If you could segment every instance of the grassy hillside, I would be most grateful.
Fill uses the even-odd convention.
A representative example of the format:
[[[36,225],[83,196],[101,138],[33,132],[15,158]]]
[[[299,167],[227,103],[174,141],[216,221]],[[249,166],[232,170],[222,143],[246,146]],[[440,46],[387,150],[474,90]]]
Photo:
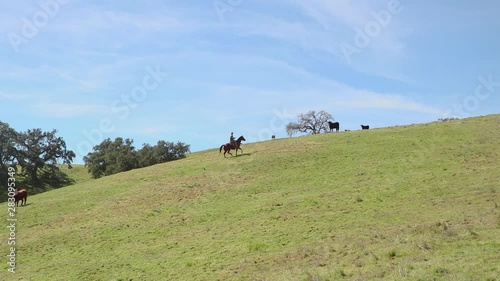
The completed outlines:
[[[82,183],[89,180],[93,180],[87,169],[84,165],[73,164],[71,169],[69,169],[67,165],[63,165],[59,166],[59,169],[63,172],[77,184]]]
[[[6,263],[9,246],[4,238],[2,249],[4,260],[0,280],[342,280],[434,280],[499,280],[500,272],[500,114],[456,121],[299,137],[242,145],[244,155],[225,159],[215,150],[193,153],[185,159],[93,180],[30,197],[28,206],[17,208],[16,248],[16,274],[8,273]],[[2,227],[1,237],[8,237],[8,228]]]
[[[70,185],[75,184],[81,183],[85,181],[91,180],[92,178],[84,165],[73,165],[70,170],[67,165],[59,165],[59,170],[66,174],[57,181],[53,181],[45,179],[41,181],[45,182],[44,183],[44,187],[35,188],[30,184],[28,180],[20,176],[22,169],[19,165],[18,168],[15,179],[16,187],[20,189],[25,188],[29,190],[31,195],[49,191],[55,189]],[[0,203],[6,202],[8,197],[8,189],[6,184],[4,188],[0,189]]]

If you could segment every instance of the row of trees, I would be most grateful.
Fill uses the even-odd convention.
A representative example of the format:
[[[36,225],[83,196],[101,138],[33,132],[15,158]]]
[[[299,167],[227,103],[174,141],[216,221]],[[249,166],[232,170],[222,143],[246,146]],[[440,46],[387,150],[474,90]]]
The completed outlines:
[[[298,117],[298,122],[290,122],[286,127],[287,134],[291,137],[293,134],[298,132],[316,134],[321,133],[321,131],[327,132],[329,129],[328,121],[333,119],[332,115],[323,110],[318,112],[314,111],[310,111],[305,114],[300,114]]]
[[[190,146],[181,142],[174,143],[161,140],[156,145],[152,146],[144,143],[142,148],[137,151],[133,145],[133,140],[129,139],[125,139],[118,137],[113,141],[109,138],[93,148],[93,152],[88,153],[83,159],[85,164],[93,178],[97,178],[134,169],[153,165],[183,158],[190,152]]]
[[[68,149],[63,138],[57,136],[57,130],[45,132],[40,129],[34,129],[23,132],[18,132],[0,120],[0,182],[5,183],[9,180],[8,168],[13,166],[16,170],[16,186],[29,186],[32,192],[36,193],[44,191],[49,187],[58,187],[67,185],[73,182],[66,174],[59,170],[59,165],[67,165],[71,169],[71,164],[76,155],[73,151]],[[93,148],[93,152],[88,153],[83,159],[88,170],[92,177],[96,178],[134,169],[153,165],[183,158],[190,152],[190,146],[181,142],[174,143],[161,140],[155,145],[143,144],[142,149],[136,150],[131,139],[124,139],[119,137],[113,141],[109,138]]]
[[[19,174],[18,181],[23,184],[27,184],[33,187],[43,189],[46,185],[59,186],[68,183],[69,179],[58,169],[58,164],[67,164],[71,169],[71,164],[76,154],[72,151],[67,149],[65,141],[60,137],[56,136],[58,130],[53,130],[49,132],[45,132],[40,129],[33,129],[22,132],[18,132],[9,126],[9,124],[0,121],[0,179],[3,183],[7,182],[8,176],[8,167],[14,167]]]

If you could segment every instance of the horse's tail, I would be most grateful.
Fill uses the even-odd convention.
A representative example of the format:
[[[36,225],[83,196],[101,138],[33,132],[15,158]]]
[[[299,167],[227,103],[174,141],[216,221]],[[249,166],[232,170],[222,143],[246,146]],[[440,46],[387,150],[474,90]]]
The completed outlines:
[[[219,148],[219,153],[221,153],[222,149],[224,146],[225,145],[221,145],[220,150]]]

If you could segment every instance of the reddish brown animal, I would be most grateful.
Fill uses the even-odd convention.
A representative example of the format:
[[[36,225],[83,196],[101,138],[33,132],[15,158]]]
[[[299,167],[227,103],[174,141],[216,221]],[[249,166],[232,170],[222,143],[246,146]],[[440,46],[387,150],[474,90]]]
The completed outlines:
[[[241,136],[235,141],[236,145],[236,146],[231,145],[233,144],[227,143],[225,144],[220,147],[219,151],[221,154],[223,147],[224,149],[224,157],[226,157],[226,153],[229,153],[232,157],[232,155],[230,152],[231,148],[232,149],[236,150],[236,156],[239,150],[243,151],[240,146],[242,141],[246,141],[246,139],[242,136]]]
[[[18,190],[14,196],[16,206],[18,206],[19,201],[21,201],[21,206],[24,205],[26,205],[28,194],[28,193],[27,189],[20,189],[22,190]]]

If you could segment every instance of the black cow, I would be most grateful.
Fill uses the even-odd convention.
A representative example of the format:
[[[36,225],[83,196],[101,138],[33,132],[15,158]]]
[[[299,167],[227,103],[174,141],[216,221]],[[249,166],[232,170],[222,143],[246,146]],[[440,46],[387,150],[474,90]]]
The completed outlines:
[[[362,130],[368,130],[369,129],[369,125],[361,125]]]
[[[330,132],[332,132],[334,128],[335,129],[337,133],[339,130],[339,122],[334,122],[328,121]]]

